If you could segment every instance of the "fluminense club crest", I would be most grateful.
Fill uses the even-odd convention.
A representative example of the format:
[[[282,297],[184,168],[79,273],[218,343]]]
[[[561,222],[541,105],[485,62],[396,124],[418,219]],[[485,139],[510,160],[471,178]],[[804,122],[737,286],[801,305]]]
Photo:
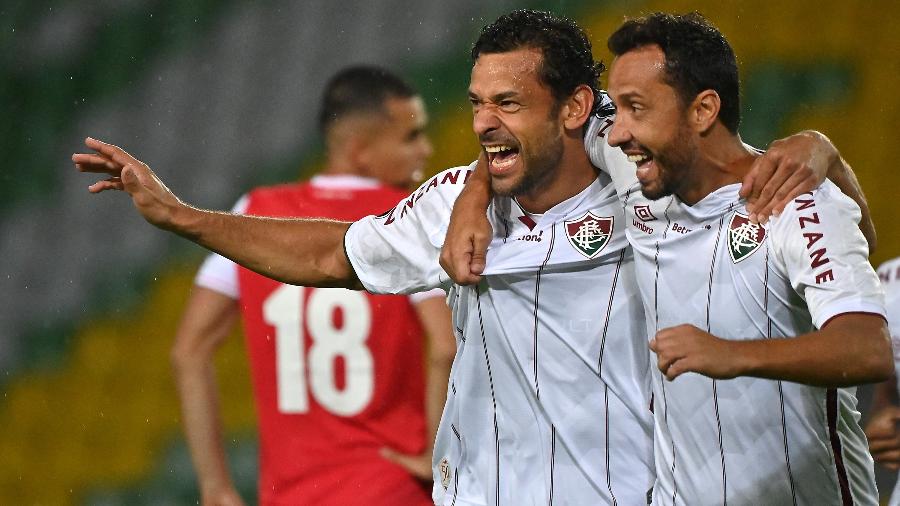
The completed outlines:
[[[564,224],[567,237],[573,247],[589,259],[596,257],[605,247],[609,242],[614,225],[614,217],[600,217],[589,211],[579,218],[572,220],[566,220]]]
[[[752,223],[747,215],[737,212],[735,212],[729,224],[728,235],[728,248],[732,259],[735,264],[745,259],[757,250],[765,239],[766,231],[762,225]]]

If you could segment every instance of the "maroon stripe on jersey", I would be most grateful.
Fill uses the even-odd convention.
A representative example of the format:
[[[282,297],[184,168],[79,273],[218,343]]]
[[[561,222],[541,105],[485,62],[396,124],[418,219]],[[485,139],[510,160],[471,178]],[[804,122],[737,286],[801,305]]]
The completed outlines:
[[[676,447],[672,431],[668,427],[668,419],[667,398],[665,386],[665,378],[660,375],[660,384],[663,395],[664,421],[667,430],[672,440],[672,464],[671,469],[673,484],[673,492],[672,501],[674,506],[676,501],[678,488],[677,481],[675,473],[677,460]],[[654,259],[655,266],[654,295],[654,308],[655,330],[659,331],[658,301],[659,265],[660,241],[656,241],[656,251]],[[663,239],[667,238],[667,233],[671,225],[671,220],[668,214],[669,206],[671,206],[673,200],[670,196],[670,200],[664,212],[667,223],[663,235]]]
[[[458,466],[454,471],[454,492],[453,499],[451,503],[451,506],[455,506],[458,495],[459,488],[458,485],[459,476],[458,475]]]
[[[609,439],[610,425],[608,403],[608,385],[604,384],[605,418],[605,425],[606,429],[605,434],[606,439],[605,444],[606,470],[606,478],[608,490],[612,499],[613,506],[617,506],[617,501],[612,489],[611,484],[610,459],[609,450]]]
[[[538,315],[539,309],[539,297],[542,274],[549,260],[553,250],[555,242],[555,226],[551,230],[551,235],[550,242],[546,256],[536,275],[535,292],[533,303],[534,307],[533,318],[534,316],[533,327],[533,366],[534,384],[537,398],[540,399],[540,394],[538,374],[538,337],[539,319]]]
[[[623,249],[617,262],[615,274],[611,286],[603,332],[602,334],[601,343],[600,355],[598,363],[598,376],[602,376],[602,367],[604,355],[605,345],[614,298],[616,291],[617,282],[621,266],[624,260],[626,249]]]
[[[797,506],[797,502],[793,475],[790,460],[790,456],[787,433],[786,426],[786,419],[784,401],[783,388],[782,381],[777,381],[778,387],[781,410],[781,418],[785,456],[786,466],[792,497],[792,505]]]
[[[833,388],[829,388],[826,392],[826,403],[828,424],[830,440],[836,470],[839,483],[842,502],[842,506],[852,506],[853,502],[846,469],[843,461],[841,440],[837,430],[837,390]]]
[[[450,506],[455,506],[459,490],[458,483],[459,479],[458,470],[458,465],[454,467],[454,490],[453,499]],[[451,428],[456,437],[461,445],[461,437],[455,425],[451,423]]]
[[[476,300],[481,334],[486,366],[488,374],[489,383],[493,408],[493,420],[495,440],[495,458],[496,478],[495,505],[499,506],[500,502],[500,456],[499,429],[497,415],[497,406],[489,355],[486,342],[483,323],[482,311],[480,303],[480,291],[477,286],[473,288],[476,295]]]
[[[723,505],[727,505],[727,475],[724,454],[723,434],[720,417],[717,393],[717,382],[714,378],[712,383],[714,407],[718,434],[718,442],[722,472],[722,481]],[[720,241],[724,224],[724,215],[719,221],[719,226],[713,251],[713,255],[710,267],[709,280],[706,321],[707,332],[712,333],[711,326],[711,300],[716,261],[718,255]]]
[[[554,486],[555,468],[555,461],[556,439],[556,431],[555,426],[551,424],[551,452],[550,477],[549,506],[553,506],[553,496],[555,488]]]
[[[792,497],[792,502],[793,506],[797,506],[795,487],[790,460],[790,453],[786,425],[786,416],[782,381],[777,381],[781,414],[781,420],[786,469]],[[773,322],[768,310],[769,293],[768,289],[770,253],[769,240],[766,244],[765,263],[763,293],[764,306],[764,310],[767,321],[767,328],[766,339],[772,338],[772,330]]]

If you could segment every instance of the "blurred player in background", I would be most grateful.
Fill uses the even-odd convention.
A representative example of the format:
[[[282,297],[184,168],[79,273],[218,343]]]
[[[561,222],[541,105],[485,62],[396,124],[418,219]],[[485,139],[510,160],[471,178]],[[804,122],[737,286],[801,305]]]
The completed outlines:
[[[259,421],[259,502],[268,505],[405,505],[430,504],[431,450],[446,392],[449,368],[454,352],[448,309],[441,289],[409,296],[378,296],[337,288],[319,289],[282,284],[238,266],[215,253],[207,258],[198,274],[171,352],[183,413],[183,421],[204,505],[237,505],[243,503],[232,482],[224,454],[213,357],[241,315],[243,321]],[[322,217],[351,221],[389,209],[419,178],[432,149],[424,132],[426,117],[422,100],[404,80],[381,68],[357,65],[337,73],[326,86],[319,124],[327,145],[327,167],[308,182],[255,189],[240,199],[233,213],[285,217]]]
[[[869,440],[869,447],[876,462],[893,471],[900,471],[900,400],[898,400],[900,362],[900,256],[881,264],[877,270],[885,291],[885,298],[888,321],[893,347],[895,373],[893,379],[876,385],[873,398],[872,413],[866,428],[866,434]],[[888,502],[889,506],[900,506],[900,480],[898,480]]]

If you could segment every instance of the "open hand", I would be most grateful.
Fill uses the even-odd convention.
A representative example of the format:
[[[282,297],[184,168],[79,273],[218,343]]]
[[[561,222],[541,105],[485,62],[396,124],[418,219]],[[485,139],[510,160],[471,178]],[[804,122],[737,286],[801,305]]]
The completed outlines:
[[[411,455],[402,453],[390,448],[385,447],[381,449],[381,455],[386,459],[399,465],[404,468],[414,477],[422,481],[431,482],[433,478],[432,471],[432,453],[429,451],[419,455]]]
[[[90,185],[88,189],[91,193],[99,193],[109,190],[117,190],[127,192],[131,197],[136,208],[149,223],[164,229],[169,229],[173,220],[173,215],[181,208],[186,207],[156,176],[148,166],[119,147],[90,137],[85,140],[85,145],[97,153],[76,153],[71,156],[77,170],[85,172],[105,174],[110,177]]]
[[[900,430],[898,430],[898,422],[900,422],[900,406],[887,406],[873,414],[865,429],[869,444],[870,451],[875,461],[894,471],[900,470]]]
[[[824,182],[830,163],[839,157],[838,152],[828,138],[818,132],[804,131],[786,138],[772,142],[766,152],[755,160],[751,169],[743,181],[740,195],[748,201],[747,208],[754,223],[764,223],[772,216],[778,216],[789,202],[801,194],[811,191]]]

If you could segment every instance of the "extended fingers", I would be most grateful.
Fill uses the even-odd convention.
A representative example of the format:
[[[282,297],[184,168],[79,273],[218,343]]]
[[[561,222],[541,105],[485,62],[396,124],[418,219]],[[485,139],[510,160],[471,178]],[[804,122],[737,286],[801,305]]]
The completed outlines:
[[[748,208],[752,210],[763,189],[772,176],[776,168],[776,162],[770,156],[769,158],[761,156],[754,161],[753,165],[744,180],[742,185],[741,194],[749,203]]]
[[[789,176],[774,193],[770,198],[766,199],[760,198],[759,207],[756,212],[757,213],[759,222],[765,223],[771,217],[777,217],[791,201],[800,195],[813,189],[815,184],[814,178],[806,171],[798,171]]]
[[[115,162],[123,166],[129,164],[141,163],[139,161],[124,150],[117,146],[89,137],[84,140],[86,146],[111,159]]]
[[[101,181],[97,182],[93,184],[88,187],[89,192],[94,193],[99,193],[103,191],[110,190],[115,190],[124,191],[125,189],[123,183],[119,177],[114,177]]]
[[[791,171],[784,168],[784,166],[778,166],[770,176],[768,181],[759,180],[758,183],[763,185],[762,189],[759,194],[754,203],[755,210],[755,214],[761,214],[762,211],[769,208],[773,198],[776,194],[790,177]]]
[[[881,451],[872,450],[871,452],[874,459],[878,462],[885,465],[889,463],[895,465],[900,464],[900,450],[895,449],[891,450],[887,450]]]
[[[116,175],[121,171],[122,165],[118,164],[110,159],[98,154],[80,153],[72,154],[72,161],[74,162],[76,169],[82,172],[99,172]]]

